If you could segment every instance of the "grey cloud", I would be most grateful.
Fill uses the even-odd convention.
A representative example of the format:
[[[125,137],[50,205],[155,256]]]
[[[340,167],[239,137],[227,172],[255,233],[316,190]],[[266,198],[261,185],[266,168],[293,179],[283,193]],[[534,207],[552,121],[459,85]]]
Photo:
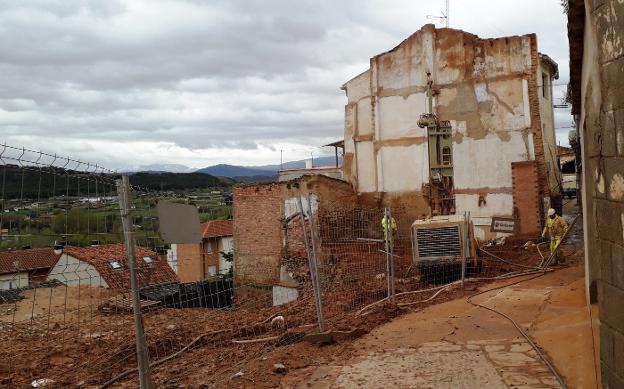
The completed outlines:
[[[18,2],[0,1],[0,131],[4,139],[52,146],[119,166],[137,165],[132,158],[158,163],[154,158],[183,163],[186,159],[200,165],[197,155],[178,155],[183,150],[248,150],[251,162],[259,147],[270,150],[273,143],[316,145],[342,137],[344,94],[338,87],[368,67],[369,57],[390,49],[428,21],[426,14],[437,14],[444,1],[426,3],[408,1],[341,1],[229,0],[207,1],[86,1],[74,0],[44,1],[26,0]],[[525,2],[475,2],[453,2],[452,25],[486,37],[538,32],[539,48],[560,63],[561,83],[567,82],[567,46],[564,17],[558,5],[546,5],[536,0]],[[131,142],[146,146],[135,154],[118,159],[92,145],[123,146]],[[557,111],[557,126],[571,122],[569,115]]]

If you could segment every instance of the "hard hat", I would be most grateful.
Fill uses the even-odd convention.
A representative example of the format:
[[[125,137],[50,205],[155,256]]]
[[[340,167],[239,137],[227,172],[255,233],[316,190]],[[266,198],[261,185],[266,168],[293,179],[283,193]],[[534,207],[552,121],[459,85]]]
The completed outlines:
[[[555,215],[556,211],[552,208],[551,207],[548,211],[548,216],[552,216]]]

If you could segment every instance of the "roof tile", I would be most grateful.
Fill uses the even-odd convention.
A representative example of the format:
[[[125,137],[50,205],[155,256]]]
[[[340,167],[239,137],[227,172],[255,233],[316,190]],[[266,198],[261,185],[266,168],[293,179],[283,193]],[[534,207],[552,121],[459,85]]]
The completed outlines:
[[[70,256],[90,264],[95,267],[98,272],[111,289],[126,290],[130,289],[130,272],[127,259],[126,249],[124,244],[110,244],[105,245],[86,247],[64,246],[64,252]],[[177,276],[167,263],[163,260],[159,258],[155,252],[142,247],[136,246],[135,251],[137,270],[137,275],[140,287],[144,286],[169,282],[178,282]],[[121,265],[121,269],[114,269],[111,265],[111,261],[118,261]],[[147,264],[142,257],[149,257],[153,260]]]

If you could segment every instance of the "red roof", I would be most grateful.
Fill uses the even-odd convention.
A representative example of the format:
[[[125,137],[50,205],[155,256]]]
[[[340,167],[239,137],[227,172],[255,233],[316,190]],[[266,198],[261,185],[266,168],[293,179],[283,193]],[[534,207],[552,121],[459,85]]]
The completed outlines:
[[[70,256],[90,264],[95,267],[100,276],[104,279],[109,288],[122,290],[126,290],[130,289],[130,273],[127,258],[125,244],[111,244],[106,245],[86,247],[64,246],[64,252]],[[135,254],[138,280],[141,287],[155,284],[178,281],[176,274],[164,260],[160,259],[156,253],[143,247],[135,246]],[[122,266],[118,269],[114,269],[110,262],[116,261]],[[152,262],[148,263],[142,257],[150,257]]]
[[[220,237],[233,236],[233,220],[213,220],[201,224],[201,230],[202,238],[213,238]]]
[[[0,274],[6,274],[43,269],[51,269],[57,262],[60,256],[55,254],[52,248],[38,248],[34,249],[30,249],[6,251],[0,252]]]

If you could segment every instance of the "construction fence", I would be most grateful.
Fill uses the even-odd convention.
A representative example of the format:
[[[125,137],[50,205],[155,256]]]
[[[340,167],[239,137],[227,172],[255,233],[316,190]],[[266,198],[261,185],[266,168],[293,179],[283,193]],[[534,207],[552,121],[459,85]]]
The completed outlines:
[[[465,215],[467,227],[455,236],[458,247],[451,247],[443,230],[431,238],[433,243],[442,242],[457,253],[455,260],[415,261],[413,221],[406,219],[404,209],[360,208],[332,212],[314,211],[310,199],[300,199],[289,242],[282,249],[281,268],[289,284],[266,285],[238,281],[235,268],[188,283],[181,283],[166,255],[166,244],[159,235],[158,201],[180,201],[180,194],[133,186],[128,204],[120,200],[120,175],[92,164],[4,145],[4,151],[0,156],[2,175],[0,225],[2,229],[0,258],[2,265],[0,300],[0,387],[136,387],[140,371],[142,386],[165,387],[230,387],[233,381],[269,385],[275,374],[267,374],[265,361],[273,355],[297,348],[354,338],[410,308],[416,308],[463,291],[467,284],[540,271],[543,258],[537,245],[520,238],[494,242],[477,250],[469,233],[469,215]],[[134,249],[134,261],[129,260],[127,241]],[[178,257],[177,268],[186,259]],[[141,355],[147,358],[141,367]]]

